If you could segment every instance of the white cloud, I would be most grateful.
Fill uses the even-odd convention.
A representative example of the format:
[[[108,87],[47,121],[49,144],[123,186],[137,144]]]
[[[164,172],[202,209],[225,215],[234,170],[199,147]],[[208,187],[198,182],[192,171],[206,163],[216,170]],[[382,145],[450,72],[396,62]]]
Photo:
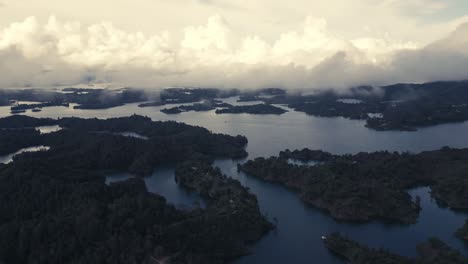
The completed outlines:
[[[436,0],[385,0],[381,2],[383,7],[390,8],[396,8],[402,10],[411,10],[412,12],[421,13],[432,14],[448,7],[448,3],[444,1]]]
[[[468,66],[468,24],[461,26],[446,38],[425,46],[420,43],[395,39],[386,34],[364,36],[355,38],[346,38],[335,33],[324,18],[307,17],[298,30],[286,30],[271,41],[258,35],[242,34],[219,14],[209,18],[205,25],[185,27],[180,40],[172,31],[149,35],[139,32],[130,33],[107,21],[86,26],[76,22],[62,22],[52,16],[44,24],[34,17],[30,17],[19,23],[13,23],[0,32],[0,67],[3,77],[0,81],[1,86],[73,84],[81,82],[90,76],[104,81],[121,83],[127,85],[159,87],[178,85],[240,88],[281,87],[296,89],[308,89],[328,87],[337,89],[362,84],[382,84],[398,82],[414,82],[468,78],[465,70]]]

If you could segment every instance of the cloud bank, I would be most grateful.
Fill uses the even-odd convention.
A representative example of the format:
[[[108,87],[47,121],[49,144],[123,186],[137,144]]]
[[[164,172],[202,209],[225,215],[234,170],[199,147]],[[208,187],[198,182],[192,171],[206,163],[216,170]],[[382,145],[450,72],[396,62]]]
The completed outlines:
[[[379,38],[371,37],[348,39],[341,38],[331,32],[326,20],[307,17],[298,30],[290,30],[280,34],[272,41],[268,41],[258,35],[240,35],[222,16],[210,16],[205,25],[187,26],[182,32],[182,38],[177,38],[169,32],[148,36],[141,32],[132,33],[118,28],[108,21],[84,27],[78,22],[63,22],[52,16],[44,24],[34,17],[30,17],[21,22],[13,23],[0,31],[0,87],[71,85],[91,81],[113,82],[128,86],[148,87],[187,86],[195,87],[250,88],[279,87],[293,89],[306,89],[326,88],[341,89],[358,85],[381,85],[400,82],[417,82],[468,79],[468,24],[463,24],[445,38],[424,46],[411,42],[397,41],[384,37]],[[389,5],[399,1],[385,1]],[[211,5],[213,1],[201,1]],[[433,9],[442,8],[434,4]]]

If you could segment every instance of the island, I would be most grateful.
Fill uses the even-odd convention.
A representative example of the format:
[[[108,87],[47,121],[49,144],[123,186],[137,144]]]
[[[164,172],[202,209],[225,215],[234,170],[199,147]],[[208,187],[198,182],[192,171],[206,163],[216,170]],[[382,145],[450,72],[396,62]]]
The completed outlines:
[[[76,104],[73,108],[80,109],[105,109],[124,105],[129,103],[144,102],[155,96],[154,92],[138,89],[125,88],[121,89],[82,88],[64,88],[60,90],[46,89],[34,89],[6,89],[0,90],[0,105],[10,105],[12,113],[22,113],[28,110],[32,110],[39,111],[43,108],[48,107],[60,106],[69,107],[69,104]]]
[[[353,155],[334,155],[323,151],[306,149],[293,151],[286,150],[280,153],[278,157],[260,158],[248,161],[242,165],[238,164],[238,169],[250,175],[264,180],[281,184],[299,193],[301,198],[305,203],[326,211],[333,217],[338,220],[366,222],[373,219],[410,224],[415,222],[421,209],[419,197],[412,198],[407,192],[409,188],[420,186],[430,186],[432,195],[440,205],[456,210],[464,210],[468,208],[468,200],[466,191],[467,185],[464,174],[467,170],[468,158],[468,149],[453,149],[445,147],[439,150],[423,152],[418,154],[390,152],[385,151],[370,153],[360,153]],[[316,161],[315,166],[300,166],[289,162],[290,158],[305,161]]]
[[[137,106],[141,108],[150,107],[157,107],[165,105],[165,103],[160,101],[149,101],[151,102],[142,103]]]
[[[179,113],[192,111],[199,112],[210,111],[216,108],[215,106],[214,106],[210,103],[195,103],[197,104],[179,106],[171,108],[166,108],[161,110],[161,112],[168,114],[177,114]]]
[[[191,103],[197,103],[203,100],[239,96],[239,102],[260,101],[268,105],[277,104],[284,105],[296,111],[303,112],[309,115],[324,117],[341,117],[365,121],[364,125],[371,129],[379,131],[395,130],[404,131],[415,131],[420,128],[441,124],[468,121],[468,81],[441,81],[417,84],[405,83],[379,87],[369,86],[363,86],[351,87],[344,92],[338,92],[328,89],[316,89],[312,91],[289,91],[279,88],[272,88],[252,90],[226,90],[211,88],[173,88],[165,89],[161,92],[159,100],[143,103],[140,107],[159,106],[168,104]],[[257,103],[256,107],[242,106],[227,107],[223,109],[218,109],[217,113],[280,114],[284,111]],[[167,113],[175,113],[186,112],[182,109],[168,109]]]
[[[12,116],[0,119],[0,138],[8,138],[13,133],[24,133],[29,139],[25,141],[12,141],[8,150],[15,151],[27,145],[32,146],[42,144],[50,147],[48,151],[20,154],[9,164],[0,165],[0,259],[4,263],[156,263],[160,262],[181,263],[226,263],[249,252],[247,244],[257,240],[273,227],[259,211],[255,196],[236,181],[230,180],[210,165],[214,158],[237,158],[246,156],[245,147],[247,140],[244,136],[231,136],[212,133],[206,129],[175,122],[153,122],[148,117],[135,116],[102,120],[98,119],[65,118],[57,119],[40,119],[24,116]],[[156,166],[174,164],[178,167],[177,179],[184,188],[191,188],[205,197],[208,202],[207,208],[177,209],[158,194],[149,193],[142,178],[138,177],[109,185],[105,184],[105,175],[110,172],[126,171],[138,176],[150,175]],[[52,134],[38,134],[32,127],[43,125],[60,125],[63,129]],[[124,131],[136,133],[146,138],[123,136]]]
[[[77,92],[69,94],[65,94],[68,102],[78,104],[73,108],[78,109],[106,109],[121,106],[130,103],[135,103],[147,101],[151,94],[144,90],[132,89],[113,90],[105,89],[89,89],[83,92]]]
[[[180,107],[175,107],[171,108],[166,108],[159,110],[163,113],[168,114],[179,114],[183,112],[183,111],[178,108]]]
[[[239,90],[233,89],[229,89],[225,90],[213,88],[168,88],[164,89],[159,93],[158,100],[154,100],[144,103],[140,104],[139,107],[154,107],[172,104],[193,103],[197,103],[206,100],[211,101],[217,98],[226,98],[238,95],[240,93]]]
[[[170,108],[166,108],[159,110],[162,112],[168,114],[178,114],[184,112],[191,112],[189,111],[202,112],[209,111],[213,110],[217,108],[225,108],[232,107],[232,105],[227,103],[223,103],[222,101],[214,99],[209,99],[211,100],[204,100],[204,101],[200,103],[196,103],[189,105],[183,105]]]
[[[159,110],[166,114],[179,114],[185,112],[194,111],[198,112],[209,111],[216,109],[215,114],[239,114],[243,113],[264,115],[268,114],[279,115],[286,113],[288,111],[281,108],[268,104],[243,105],[239,106],[235,106],[215,99],[206,100],[201,103],[196,103],[189,105],[183,105],[170,108],[166,108]]]
[[[278,107],[268,104],[254,104],[256,105],[251,105],[233,106],[221,109],[216,110],[216,114],[241,114],[239,113],[256,114],[265,115],[269,114],[276,115],[280,115],[285,113],[288,112],[288,111]]]
[[[205,160],[191,160],[180,164],[176,167],[175,176],[177,182],[181,185],[200,194],[208,203],[207,210],[210,210],[220,218],[224,219],[222,222],[230,227],[224,226],[233,231],[231,239],[241,236],[238,240],[255,241],[259,239],[268,231],[274,227],[260,212],[256,196],[251,193],[237,181],[222,174],[219,168],[213,168],[210,163]]]
[[[238,102],[245,102],[260,101],[277,96],[282,96],[286,95],[286,91],[285,89],[277,88],[262,88],[264,89],[246,90],[245,90],[239,93],[239,98]]]
[[[398,255],[382,249],[372,249],[344,237],[338,233],[333,233],[323,238],[325,245],[331,252],[345,259],[352,264],[372,264],[376,263],[395,264],[466,264],[468,261],[460,252],[449,247],[443,242],[436,238],[432,238],[427,241],[422,243],[417,246],[418,258],[410,258]]]
[[[418,84],[396,84],[382,87],[362,86],[352,87],[341,93],[326,89],[320,89],[307,93],[298,91],[289,93],[280,93],[269,96],[241,95],[242,101],[261,101],[271,104],[283,104],[295,110],[311,115],[325,117],[341,117],[365,121],[365,126],[378,131],[389,130],[415,131],[419,128],[441,124],[468,121],[468,81],[443,81]]]
[[[9,107],[12,114],[20,113],[24,113],[27,110],[32,110],[33,112],[37,112],[41,111],[41,108],[58,106],[69,107],[69,105],[70,104],[59,101],[55,101],[43,103],[27,104],[17,104],[13,106]]]
[[[208,111],[216,109],[218,113],[282,114],[287,110],[273,106],[274,104],[283,105],[296,111],[319,117],[341,117],[363,121],[365,126],[371,129],[379,131],[395,130],[404,131],[415,131],[420,128],[442,124],[468,121],[468,81],[441,81],[417,84],[405,83],[379,87],[369,86],[363,86],[351,87],[339,93],[330,89],[298,90],[294,91],[278,88],[272,88],[248,90],[208,88],[186,88],[148,89],[144,90],[132,88],[111,89],[95,88],[66,88],[59,90],[37,89],[5,89],[0,92],[0,105],[19,106],[10,110],[14,113],[23,113],[28,109],[35,109],[39,111],[41,107],[74,104],[75,109],[105,109],[124,105],[130,103],[140,103],[138,107],[159,107],[164,105],[192,103],[194,105],[183,107],[176,107],[163,109],[165,113],[174,114],[190,111]],[[252,106],[208,105],[202,102],[225,98],[239,96],[239,102],[256,101],[265,103]],[[23,101],[44,104],[40,107],[25,103],[17,103]]]

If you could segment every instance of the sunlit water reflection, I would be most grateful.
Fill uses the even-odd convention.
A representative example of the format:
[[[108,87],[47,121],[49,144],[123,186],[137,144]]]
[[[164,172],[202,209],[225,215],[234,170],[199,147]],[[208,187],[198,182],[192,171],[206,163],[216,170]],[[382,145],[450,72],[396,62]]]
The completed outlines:
[[[1,156],[0,157],[0,164],[7,164],[13,162],[14,157],[23,153],[29,152],[33,152],[46,151],[50,149],[50,147],[46,146],[33,146],[35,147],[30,147],[21,149],[13,153],[7,155]]]

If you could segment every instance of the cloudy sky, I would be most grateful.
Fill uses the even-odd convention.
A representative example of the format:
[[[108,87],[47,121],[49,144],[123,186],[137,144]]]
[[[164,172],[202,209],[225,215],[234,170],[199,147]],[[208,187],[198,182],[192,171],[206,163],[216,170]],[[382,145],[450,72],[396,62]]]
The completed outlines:
[[[271,0],[236,0],[83,0],[79,1],[55,0],[0,0],[0,87],[67,85],[86,82],[111,82],[131,86],[148,87],[186,86],[255,88],[262,87],[280,87],[296,89],[332,88],[339,89],[362,84],[380,85],[399,82],[419,82],[439,80],[468,79],[468,3],[464,0],[294,0],[287,1]]]

